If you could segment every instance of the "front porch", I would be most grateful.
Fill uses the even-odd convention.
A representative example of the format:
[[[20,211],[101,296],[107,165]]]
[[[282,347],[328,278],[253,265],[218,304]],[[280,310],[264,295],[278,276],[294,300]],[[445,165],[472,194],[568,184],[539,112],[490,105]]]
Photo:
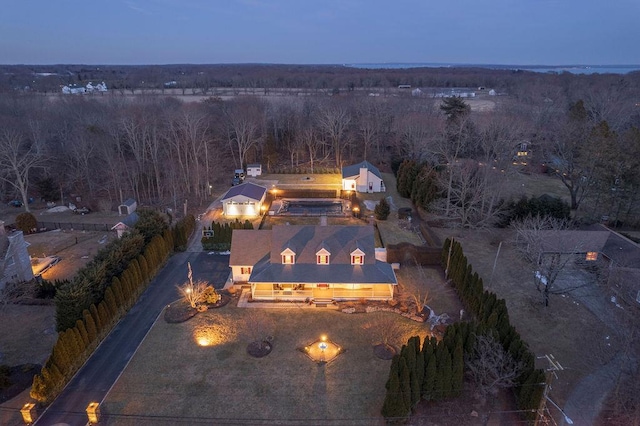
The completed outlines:
[[[370,300],[389,300],[393,298],[393,284],[251,284],[251,295],[254,300],[271,300],[294,301],[321,300],[332,300],[336,301],[355,300],[365,299]]]

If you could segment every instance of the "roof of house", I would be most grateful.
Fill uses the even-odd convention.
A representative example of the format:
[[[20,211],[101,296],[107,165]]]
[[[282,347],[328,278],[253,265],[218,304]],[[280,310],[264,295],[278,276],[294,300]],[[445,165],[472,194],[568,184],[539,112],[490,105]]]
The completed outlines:
[[[323,283],[396,284],[397,280],[390,264],[375,260],[374,230],[372,226],[329,226],[284,225],[273,227],[271,231],[234,231],[231,250],[230,265],[254,265],[249,282],[282,283]],[[364,254],[364,265],[351,265],[351,253],[359,248]],[[295,253],[295,265],[282,264],[281,253],[288,249]],[[330,265],[318,265],[316,254],[323,249],[330,253]]]
[[[117,229],[118,225],[122,224],[130,228],[134,226],[137,222],[139,220],[139,216],[136,212],[132,212],[111,228],[112,229]]]
[[[601,224],[589,226],[589,229],[597,229],[607,233],[608,237],[604,245],[600,251],[613,261],[616,265],[621,267],[640,268],[640,245],[632,241]]]
[[[551,230],[547,231],[539,231],[543,240],[542,249],[546,252],[569,253],[603,252],[602,251],[609,237],[609,233],[605,231],[588,231],[572,230],[558,231]]]
[[[342,178],[347,178],[359,175],[361,168],[365,168],[379,178],[382,179],[382,176],[379,170],[372,164],[365,160],[359,163],[353,165],[347,166],[342,168]]]
[[[269,254],[271,243],[271,238],[272,234],[271,230],[254,230],[234,229],[232,235],[232,239],[231,252],[229,262],[229,266],[252,266]]]
[[[120,205],[128,206],[128,207],[132,206],[137,203],[136,202],[134,199],[130,198],[126,200]]]
[[[259,163],[251,163],[253,164],[249,164],[248,163],[247,168],[260,168],[261,166],[261,164]]]
[[[261,200],[265,194],[268,188],[249,182],[231,187],[227,192],[222,198],[223,201],[236,196],[245,196],[245,197],[257,200]]]

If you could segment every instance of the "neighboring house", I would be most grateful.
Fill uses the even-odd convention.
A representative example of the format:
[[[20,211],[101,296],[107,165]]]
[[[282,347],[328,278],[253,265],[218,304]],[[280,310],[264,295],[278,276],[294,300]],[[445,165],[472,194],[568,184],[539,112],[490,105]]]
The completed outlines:
[[[253,183],[245,183],[234,186],[228,190],[221,200],[223,207],[223,214],[226,216],[256,216],[260,215],[267,193],[267,188]]]
[[[66,85],[62,87],[62,93],[65,94],[82,94],[86,92],[86,88],[83,86],[78,86],[74,84],[70,85]]]
[[[10,232],[5,231],[4,221],[0,221],[0,291],[4,289],[7,284],[25,282],[34,278],[32,270],[30,257],[27,250],[28,244],[24,239],[23,232],[18,230]]]
[[[381,192],[385,192],[385,186],[380,172],[377,168],[367,161],[364,161],[360,163],[344,167],[342,170],[342,189],[368,193]]]
[[[283,225],[274,227],[270,230],[234,230],[232,239],[230,265],[235,283],[248,283],[251,287],[251,295],[254,300],[277,300],[326,302],[336,300],[392,300],[397,280],[391,265],[376,258],[374,239],[374,228],[370,226],[331,226]]]
[[[120,215],[129,215],[134,212],[137,208],[137,203],[134,199],[130,198],[129,198],[120,205],[118,210]]]
[[[116,231],[118,238],[120,238],[127,232],[136,224],[139,219],[138,213],[133,212],[127,216],[121,221],[114,225],[111,229]]]
[[[86,86],[79,86],[75,84],[70,85],[66,85],[62,87],[62,94],[80,94],[98,92],[107,92],[108,90],[105,82],[99,83],[95,85],[90,81]]]
[[[262,174],[262,169],[261,164],[248,164],[247,167],[247,175],[249,176],[254,177],[258,176]]]

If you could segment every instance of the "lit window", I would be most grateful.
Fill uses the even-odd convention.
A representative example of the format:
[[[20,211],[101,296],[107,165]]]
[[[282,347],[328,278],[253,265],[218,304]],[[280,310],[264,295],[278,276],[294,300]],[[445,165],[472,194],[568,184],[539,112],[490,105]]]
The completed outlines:
[[[285,254],[287,255],[282,255],[282,263],[285,264],[294,264],[295,262],[295,255]]]
[[[362,265],[364,262],[364,256],[362,255],[352,255],[351,258],[351,264],[354,265]]]
[[[329,264],[329,255],[318,255],[317,258],[317,264]]]
[[[251,267],[241,267],[241,274],[251,274]]]
[[[586,257],[586,261],[596,261],[598,256],[598,253],[596,252],[587,252]]]

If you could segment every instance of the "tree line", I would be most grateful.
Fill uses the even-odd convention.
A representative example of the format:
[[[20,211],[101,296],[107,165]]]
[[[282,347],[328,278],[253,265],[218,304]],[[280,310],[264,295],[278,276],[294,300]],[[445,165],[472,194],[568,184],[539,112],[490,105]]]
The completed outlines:
[[[640,92],[635,76],[551,76],[537,75],[507,83],[508,95],[482,98],[492,106],[486,110],[474,110],[468,101],[458,98],[437,99],[417,97],[358,97],[349,92],[302,97],[268,98],[239,95],[227,100],[211,97],[199,102],[183,103],[169,96],[122,96],[50,98],[14,92],[0,96],[0,193],[3,198],[18,197],[28,210],[28,198],[35,193],[51,202],[75,193],[89,200],[95,209],[109,209],[123,198],[132,197],[145,204],[172,206],[176,211],[186,198],[200,204],[229,185],[232,171],[254,161],[262,163],[266,171],[304,170],[309,172],[335,170],[366,158],[385,171],[396,169],[404,158],[429,167],[418,180],[435,183],[444,196],[433,200],[433,186],[414,194],[419,203],[431,203],[430,209],[467,226],[488,226],[504,210],[500,200],[520,197],[523,189],[512,186],[515,174],[547,172],[563,182],[572,210],[596,219],[604,215],[628,224],[636,218],[639,198],[637,165],[640,143],[640,115],[635,102]]]

